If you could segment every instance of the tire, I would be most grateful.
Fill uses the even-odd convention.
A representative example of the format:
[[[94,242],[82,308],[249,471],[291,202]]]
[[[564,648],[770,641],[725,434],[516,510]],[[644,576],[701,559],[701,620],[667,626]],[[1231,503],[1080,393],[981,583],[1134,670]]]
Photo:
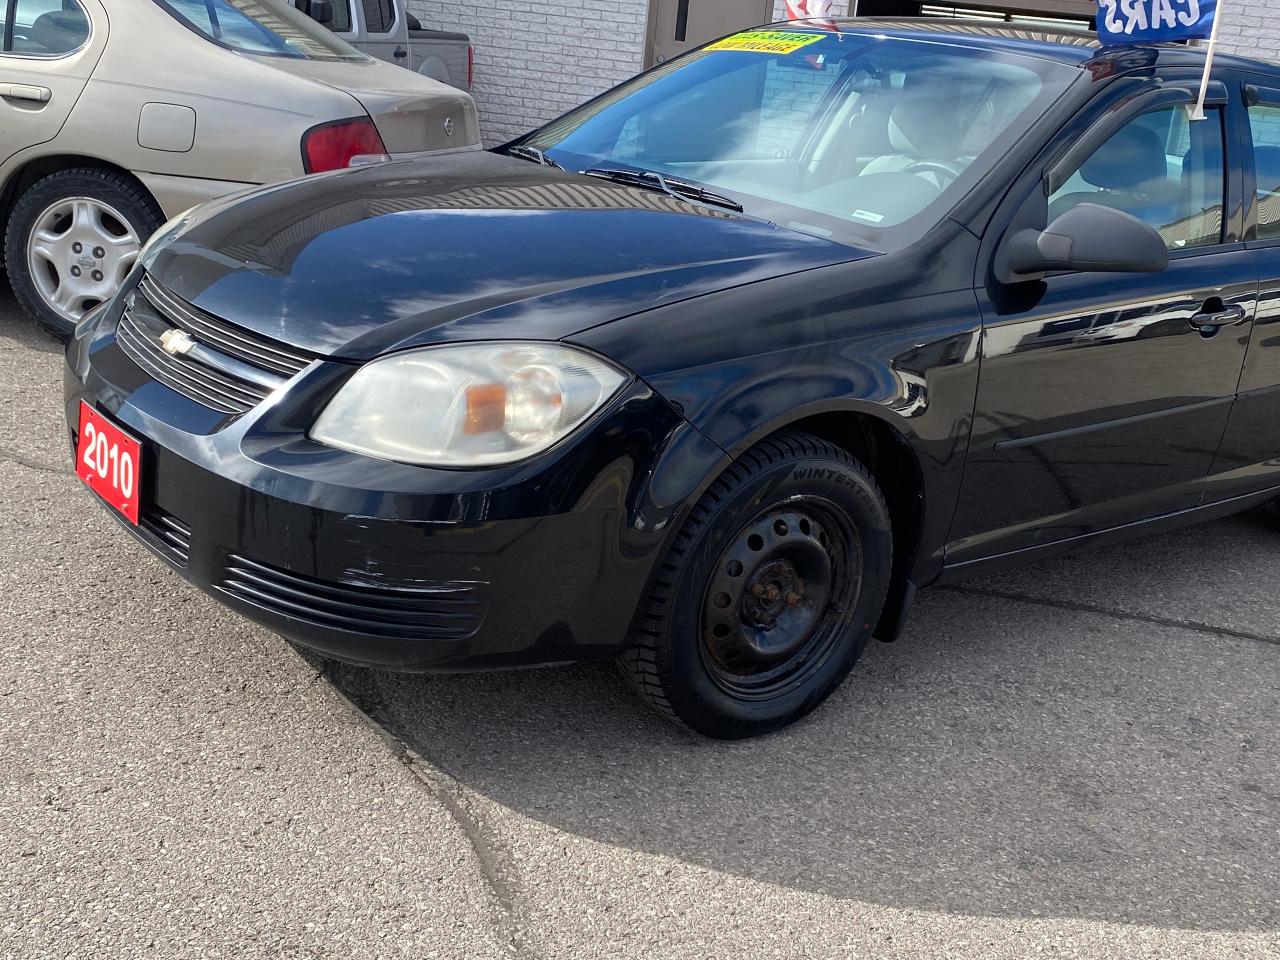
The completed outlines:
[[[10,284],[21,306],[42,328],[61,341],[69,338],[80,315],[97,303],[110,298],[137,257],[141,245],[161,224],[164,216],[156,203],[134,179],[113,171],[91,168],[73,168],[48,175],[27,188],[13,208],[5,235],[4,254]]]
[[[718,739],[748,738],[784,727],[815,709],[839,686],[862,653],[883,606],[892,574],[892,529],[885,499],[868,471],[846,451],[805,433],[784,432],[763,441],[734,462],[700,499],[671,544],[637,616],[629,647],[618,656],[619,667],[639,696],[665,716],[701,734]]]

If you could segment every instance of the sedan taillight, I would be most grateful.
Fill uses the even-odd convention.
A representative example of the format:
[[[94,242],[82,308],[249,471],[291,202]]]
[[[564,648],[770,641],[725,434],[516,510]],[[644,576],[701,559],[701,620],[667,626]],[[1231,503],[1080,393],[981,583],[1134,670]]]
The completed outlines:
[[[372,162],[388,159],[385,146],[372,120],[366,117],[321,124],[308,130],[302,137],[302,152],[305,172],[316,173],[346,168],[360,162]]]

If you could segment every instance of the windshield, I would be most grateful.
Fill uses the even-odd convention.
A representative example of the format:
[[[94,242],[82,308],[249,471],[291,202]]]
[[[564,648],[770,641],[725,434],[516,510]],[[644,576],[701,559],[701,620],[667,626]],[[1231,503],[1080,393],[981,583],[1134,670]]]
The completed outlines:
[[[215,42],[240,52],[298,59],[333,61],[366,61],[365,55],[283,0],[156,0],[169,12],[198,33]]]
[[[657,68],[531,134],[523,143],[569,170],[604,168],[648,171],[704,186],[741,204],[745,212],[805,232],[885,249],[910,243],[938,221],[1080,73],[1075,66],[932,40],[848,32],[758,30],[731,36]]]

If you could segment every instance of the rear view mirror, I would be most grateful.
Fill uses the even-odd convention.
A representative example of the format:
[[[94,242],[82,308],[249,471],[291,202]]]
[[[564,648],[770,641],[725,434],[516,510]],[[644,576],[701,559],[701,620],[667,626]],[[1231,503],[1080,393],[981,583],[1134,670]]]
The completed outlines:
[[[1153,228],[1128,213],[1091,203],[1081,203],[1058,217],[1043,231],[1032,229],[1019,230],[1007,238],[1002,258],[1006,283],[1038,279],[1045,273],[1058,271],[1151,273],[1163,271],[1168,266],[1168,251],[1162,238]]]
[[[318,23],[322,25],[329,25],[334,19],[334,13],[332,0],[309,0],[307,7],[307,14]]]

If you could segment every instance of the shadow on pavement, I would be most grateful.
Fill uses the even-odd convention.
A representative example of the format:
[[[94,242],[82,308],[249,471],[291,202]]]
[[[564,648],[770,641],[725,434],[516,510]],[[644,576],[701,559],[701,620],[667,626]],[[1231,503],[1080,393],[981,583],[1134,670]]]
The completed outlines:
[[[815,716],[783,733],[752,742],[723,745],[689,735],[648,714],[605,666],[474,676],[405,676],[334,666],[332,680],[377,720],[472,791],[542,823],[604,843],[654,853],[771,884],[886,905],[990,916],[1067,916],[1172,927],[1243,930],[1280,928],[1280,646],[1128,618],[960,591],[923,592],[906,636],[895,645],[873,644],[850,680]],[[1280,535],[1252,515],[1020,571],[1044,592],[1083,602],[1127,590],[1167,610],[1149,580],[1200,583],[1205,553],[1235,553],[1243,569],[1275,569]],[[1243,587],[1266,596],[1274,624],[1280,606],[1269,575]],[[1008,590],[1008,580],[988,577],[975,587]],[[1090,573],[1101,570],[1106,581],[1091,592]],[[1144,551],[1167,573],[1142,562]]]
[[[55,339],[40,329],[35,322],[22,313],[8,285],[6,275],[0,270],[0,317],[5,317],[5,322],[0,323],[0,344],[6,344],[7,348],[20,347],[45,353],[61,353],[63,348]]]

